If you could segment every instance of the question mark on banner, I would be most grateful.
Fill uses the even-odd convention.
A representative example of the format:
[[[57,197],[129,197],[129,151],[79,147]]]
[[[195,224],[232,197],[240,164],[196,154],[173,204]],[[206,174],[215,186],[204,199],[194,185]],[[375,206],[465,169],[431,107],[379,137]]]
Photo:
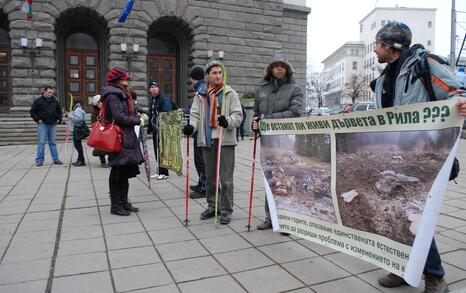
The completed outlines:
[[[424,114],[424,118],[423,122],[426,123],[427,123],[427,119],[431,117],[432,113],[431,109],[428,107],[427,107],[423,109]]]
[[[437,107],[433,107],[432,109],[432,113],[431,118],[432,118],[432,122],[435,122],[436,120],[436,118],[440,117],[440,108],[436,106]]]
[[[445,105],[446,106],[443,106],[441,110],[442,110],[441,115],[441,121],[443,122],[445,121],[445,117],[449,117],[450,115],[449,107]]]

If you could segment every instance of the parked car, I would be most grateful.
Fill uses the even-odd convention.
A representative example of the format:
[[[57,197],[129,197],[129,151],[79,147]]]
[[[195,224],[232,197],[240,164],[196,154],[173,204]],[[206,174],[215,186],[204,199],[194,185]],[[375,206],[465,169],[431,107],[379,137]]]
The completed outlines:
[[[357,103],[353,105],[352,110],[355,112],[361,111],[365,111],[372,110],[376,108],[374,103],[369,103],[365,102],[367,103]]]
[[[335,115],[339,114],[348,113],[352,112],[352,105],[348,104],[346,105],[341,105],[338,107],[330,110],[329,114],[331,115]]]
[[[319,108],[313,108],[308,112],[308,116],[315,116],[330,115],[330,111],[329,108],[325,107],[321,107]]]

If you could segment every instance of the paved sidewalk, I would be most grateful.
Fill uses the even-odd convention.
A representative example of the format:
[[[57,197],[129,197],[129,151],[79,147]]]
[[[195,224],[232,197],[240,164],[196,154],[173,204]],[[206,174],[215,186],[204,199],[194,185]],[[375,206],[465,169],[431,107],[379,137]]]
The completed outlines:
[[[188,228],[184,227],[185,212],[184,199],[185,177],[179,177],[172,172],[168,180],[152,182],[152,190],[148,189],[145,174],[130,180],[130,199],[141,211],[128,217],[109,215],[108,169],[100,168],[98,158],[91,157],[91,149],[86,149],[88,166],[67,168],[51,164],[49,151],[46,147],[47,160],[42,168],[34,165],[35,146],[0,146],[0,293],[57,292],[146,292],[402,292],[421,292],[423,288],[381,289],[375,280],[385,273],[375,266],[317,244],[267,231],[257,231],[255,227],[264,216],[264,193],[261,176],[256,176],[252,232],[246,230],[252,151],[252,141],[242,141],[237,149],[235,176],[235,207],[232,224],[214,229],[212,222],[198,219],[205,206],[205,199],[189,201],[190,221]],[[450,183],[440,218],[436,237],[451,289],[466,292],[466,164],[466,140],[461,140],[458,157],[463,165],[457,185]],[[192,185],[197,178],[192,159],[190,172]],[[62,159],[64,146],[60,146]]]

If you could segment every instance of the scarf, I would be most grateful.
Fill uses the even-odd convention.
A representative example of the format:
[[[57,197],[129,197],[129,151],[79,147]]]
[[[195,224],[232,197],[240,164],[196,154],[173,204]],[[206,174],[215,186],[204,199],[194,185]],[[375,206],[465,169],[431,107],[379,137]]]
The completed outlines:
[[[129,116],[134,116],[135,114],[135,108],[133,100],[130,92],[128,88],[129,87],[123,87],[123,91],[127,98],[126,101],[127,101],[128,111]]]
[[[213,128],[217,128],[218,124],[218,120],[217,119],[218,113],[217,106],[219,103],[218,98],[219,94],[223,91],[224,87],[224,83],[223,81],[219,84],[214,86],[208,85],[206,85],[208,95],[209,96],[204,99],[209,98],[210,112],[211,113],[205,113],[207,118],[207,114],[209,114],[209,125]],[[220,106],[221,109],[221,103],[219,106]],[[206,105],[206,103],[203,104]],[[207,112],[207,108],[206,111]]]

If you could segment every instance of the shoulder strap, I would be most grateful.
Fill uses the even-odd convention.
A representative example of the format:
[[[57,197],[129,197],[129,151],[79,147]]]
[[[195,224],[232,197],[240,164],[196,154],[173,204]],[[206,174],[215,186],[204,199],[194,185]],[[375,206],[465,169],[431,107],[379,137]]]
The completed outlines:
[[[436,101],[435,93],[434,93],[428,60],[427,61],[428,57],[432,57],[436,60],[440,59],[443,64],[444,61],[439,57],[427,51],[423,51],[420,55],[421,59],[414,65],[414,69],[413,78],[411,82],[414,82],[419,77],[427,92],[429,97],[429,101]]]

